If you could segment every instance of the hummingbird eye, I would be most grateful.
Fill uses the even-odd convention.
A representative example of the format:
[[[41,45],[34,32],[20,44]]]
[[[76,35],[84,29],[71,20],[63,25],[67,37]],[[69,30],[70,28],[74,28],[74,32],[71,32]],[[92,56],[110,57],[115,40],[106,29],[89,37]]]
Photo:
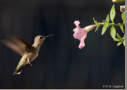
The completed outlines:
[[[41,40],[43,37],[40,37]]]

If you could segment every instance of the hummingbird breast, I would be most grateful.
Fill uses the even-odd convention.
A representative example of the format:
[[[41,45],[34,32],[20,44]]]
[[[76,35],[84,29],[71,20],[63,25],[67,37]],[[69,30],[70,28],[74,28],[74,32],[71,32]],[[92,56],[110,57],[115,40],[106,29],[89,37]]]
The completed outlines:
[[[35,58],[39,55],[36,53],[30,53],[30,61],[31,63],[34,59],[35,61]]]
[[[34,60],[38,55],[38,52],[36,48],[32,49],[34,50],[30,50],[32,51],[27,53],[28,57],[28,58],[30,61],[30,62]]]

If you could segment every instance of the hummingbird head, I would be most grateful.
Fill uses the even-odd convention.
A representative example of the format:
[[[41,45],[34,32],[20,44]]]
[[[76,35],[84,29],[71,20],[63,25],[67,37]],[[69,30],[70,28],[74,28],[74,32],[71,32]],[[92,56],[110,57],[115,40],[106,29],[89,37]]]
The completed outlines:
[[[37,36],[36,36],[34,40],[34,44],[37,44],[38,45],[42,43],[46,38],[47,37],[39,35]]]
[[[52,36],[57,35],[55,34],[51,35],[45,36],[40,35],[36,36],[34,40],[34,45],[36,46],[40,46],[46,38]]]

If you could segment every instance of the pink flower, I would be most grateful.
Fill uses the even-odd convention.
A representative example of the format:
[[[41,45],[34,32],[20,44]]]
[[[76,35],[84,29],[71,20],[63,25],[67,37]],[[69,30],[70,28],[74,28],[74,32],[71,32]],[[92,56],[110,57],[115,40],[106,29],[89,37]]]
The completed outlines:
[[[74,23],[76,26],[77,27],[73,29],[74,32],[73,37],[76,39],[80,40],[80,43],[78,47],[80,48],[78,49],[82,49],[85,45],[84,41],[87,36],[87,33],[98,25],[94,24],[96,25],[90,25],[84,28],[82,28],[79,26],[80,22],[78,21],[74,21]]]

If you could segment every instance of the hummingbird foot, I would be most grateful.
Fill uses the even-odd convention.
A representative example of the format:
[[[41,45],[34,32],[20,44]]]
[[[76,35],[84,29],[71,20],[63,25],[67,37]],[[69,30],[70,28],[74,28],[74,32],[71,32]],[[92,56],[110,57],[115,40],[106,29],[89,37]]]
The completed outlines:
[[[28,66],[32,67],[32,64],[30,63],[29,62]]]
[[[27,61],[28,66],[32,67],[32,63],[31,65],[29,58]]]

